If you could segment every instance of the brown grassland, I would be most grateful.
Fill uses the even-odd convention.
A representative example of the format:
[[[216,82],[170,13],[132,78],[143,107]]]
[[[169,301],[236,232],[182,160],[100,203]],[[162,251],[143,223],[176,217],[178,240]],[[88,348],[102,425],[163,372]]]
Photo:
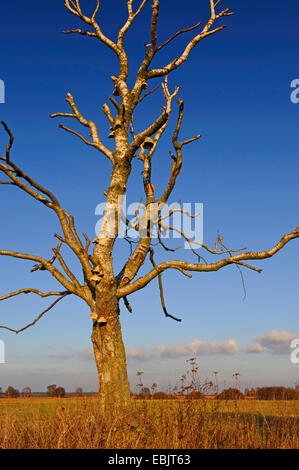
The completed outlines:
[[[166,449],[271,449],[278,448],[282,449],[299,448],[299,400],[287,401],[231,400],[227,401],[215,400],[133,400],[131,411],[114,408],[101,413],[97,397],[84,397],[63,399],[51,398],[32,398],[0,399],[0,449]]]

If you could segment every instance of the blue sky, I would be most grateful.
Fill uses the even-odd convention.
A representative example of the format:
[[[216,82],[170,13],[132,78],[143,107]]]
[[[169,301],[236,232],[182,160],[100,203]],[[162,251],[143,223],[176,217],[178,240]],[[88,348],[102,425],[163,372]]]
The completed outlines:
[[[180,97],[185,101],[185,120],[182,127],[182,138],[188,138],[200,132],[204,138],[185,149],[183,170],[171,201],[200,202],[204,203],[204,241],[212,245],[219,229],[230,248],[267,249],[298,225],[299,106],[290,102],[290,82],[299,77],[298,36],[299,6],[297,0],[277,1],[257,0],[251,1],[223,0],[237,15],[225,19],[228,29],[204,41],[193,51],[187,64],[169,77],[170,87],[181,85]],[[157,382],[162,388],[175,381],[184,371],[192,340],[200,340],[196,347],[202,377],[209,377],[214,370],[218,370],[220,383],[233,383],[232,374],[240,371],[242,385],[277,384],[292,385],[299,380],[299,366],[290,364],[289,345],[291,337],[299,337],[298,314],[298,265],[299,243],[293,242],[274,258],[262,263],[263,274],[244,272],[247,294],[245,302],[238,270],[230,266],[217,273],[194,275],[191,281],[174,272],[165,276],[165,295],[169,312],[183,318],[181,325],[163,317],[156,282],[132,296],[133,316],[122,308],[121,317],[130,378],[133,387],[137,370],[145,371],[144,383]],[[50,113],[68,111],[64,101],[67,91],[73,94],[83,114],[96,121],[103,137],[109,133],[101,107],[113,90],[110,76],[117,73],[116,58],[104,46],[89,38],[61,35],[60,30],[80,27],[80,22],[66,11],[63,0],[16,2],[3,4],[0,22],[1,78],[6,84],[6,103],[0,105],[1,118],[7,122],[15,134],[14,159],[25,170],[55,193],[65,208],[75,216],[78,229],[93,237],[96,221],[95,208],[103,199],[103,192],[109,181],[110,164],[99,154],[57,127],[59,121],[49,119]],[[85,390],[97,390],[96,370],[89,353],[91,328],[88,309],[79,300],[68,298],[31,329],[17,336],[0,329],[0,337],[6,344],[6,364],[0,364],[0,387],[11,385],[21,388],[30,384],[34,390],[45,390],[49,383],[61,384],[70,390],[81,384]],[[1,217],[0,248],[39,254],[50,258],[57,225],[54,215],[18,190],[3,186],[1,190]],[[209,17],[208,0],[189,0],[182,11],[179,0],[162,1],[158,32],[161,43],[178,30]],[[46,291],[58,286],[46,273],[30,273],[31,263],[0,258],[1,295],[23,287],[37,287]],[[49,302],[25,296],[0,303],[0,323],[17,329],[31,321]],[[133,77],[149,37],[148,23],[150,11],[149,5],[139,17],[126,42],[131,64],[130,81]],[[125,0],[103,1],[98,19],[104,32],[113,36],[126,18]],[[171,131],[164,136],[153,166],[153,181],[158,191],[164,188],[169,174],[170,162],[169,154]],[[163,98],[158,91],[153,99],[144,102],[136,116],[136,128],[142,130],[160,111]],[[129,202],[138,201],[142,195],[141,163],[136,161],[130,180],[127,197]],[[192,32],[179,38],[155,59],[155,65],[163,65],[182,51]],[[114,263],[120,267],[128,254],[128,246],[121,242]],[[82,1],[82,6],[91,12],[94,1]],[[6,145],[6,134],[0,136],[2,155]],[[157,251],[157,260],[167,259],[165,253]],[[180,256],[184,259],[193,259],[185,249]],[[255,353],[245,347],[253,345]],[[151,269],[147,263],[143,272]]]

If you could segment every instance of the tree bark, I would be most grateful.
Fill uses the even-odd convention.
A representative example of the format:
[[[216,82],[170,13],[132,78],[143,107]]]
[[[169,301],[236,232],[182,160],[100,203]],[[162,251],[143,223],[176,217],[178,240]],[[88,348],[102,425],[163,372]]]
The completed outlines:
[[[104,407],[115,404],[125,406],[130,405],[130,388],[127,371],[126,357],[125,350],[122,338],[121,325],[119,318],[119,312],[118,299],[115,297],[108,296],[107,300],[103,302],[103,297],[97,306],[97,312],[100,319],[104,319],[108,322],[94,322],[93,326],[92,339],[96,364],[98,372],[99,382],[99,396]]]

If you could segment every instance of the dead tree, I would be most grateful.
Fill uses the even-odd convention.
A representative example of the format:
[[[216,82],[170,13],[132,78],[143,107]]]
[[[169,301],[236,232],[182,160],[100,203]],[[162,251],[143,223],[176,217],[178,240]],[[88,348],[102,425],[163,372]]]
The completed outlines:
[[[196,248],[186,234],[181,231],[181,236],[189,243],[197,257],[194,263],[181,260],[172,260],[156,263],[154,258],[153,239],[153,228],[157,229],[159,243],[163,249],[169,250],[159,235],[165,229],[175,231],[176,227],[166,226],[162,211],[169,200],[182,168],[184,146],[200,139],[200,135],[181,142],[179,136],[184,113],[184,102],[178,98],[178,116],[172,139],[173,149],[168,185],[156,192],[152,179],[152,158],[159,148],[158,144],[168,124],[172,110],[173,101],[181,89],[177,86],[172,93],[169,89],[168,76],[186,62],[192,51],[202,40],[223,30],[226,26],[218,22],[233,14],[228,8],[218,12],[220,0],[209,0],[211,13],[208,21],[179,31],[162,43],[158,43],[157,26],[159,11],[159,0],[153,0],[150,24],[150,39],[144,48],[144,57],[141,63],[132,88],[128,87],[129,63],[125,45],[125,38],[135,19],[149,2],[142,0],[135,8],[133,0],[127,0],[128,15],[115,41],[104,34],[97,19],[100,7],[99,0],[92,15],[88,17],[82,10],[79,0],[65,0],[65,7],[85,24],[88,28],[63,31],[64,34],[77,34],[94,39],[107,46],[119,61],[119,72],[117,76],[112,76],[113,92],[109,98],[112,108],[105,102],[102,109],[110,127],[107,133],[111,139],[111,149],[104,145],[97,125],[82,114],[73,96],[68,92],[66,100],[70,110],[53,114],[52,118],[70,118],[78,122],[90,132],[88,137],[60,123],[61,128],[77,137],[87,145],[95,148],[111,162],[111,180],[109,188],[105,191],[106,207],[101,228],[94,242],[93,252],[89,252],[91,242],[84,233],[84,243],[75,228],[74,219],[62,206],[56,196],[25,173],[12,159],[11,153],[14,137],[7,125],[2,123],[9,137],[5,155],[1,157],[0,170],[5,178],[1,183],[18,187],[41,204],[56,214],[62,233],[53,235],[58,239],[58,245],[52,248],[53,254],[51,258],[1,249],[0,255],[35,262],[32,271],[47,270],[63,288],[59,290],[45,293],[33,288],[27,288],[2,296],[0,301],[22,294],[34,294],[55,299],[34,321],[18,330],[4,326],[0,327],[19,333],[34,325],[52,308],[69,295],[74,295],[85,301],[91,311],[92,327],[92,339],[99,378],[100,396],[105,404],[115,400],[123,404],[128,404],[130,400],[130,391],[119,315],[121,298],[130,311],[128,296],[143,288],[158,277],[162,306],[166,317],[181,321],[168,313],[164,301],[162,275],[171,269],[191,278],[190,272],[204,272],[217,271],[228,265],[247,268],[259,272],[250,262],[270,258],[292,240],[299,237],[299,227],[287,234],[273,247],[265,251],[253,252],[243,250],[229,251],[223,244],[223,240],[219,235],[213,249],[202,243],[201,248],[218,259],[209,262],[197,255]],[[138,233],[138,241],[133,248],[120,273],[114,273],[112,260],[115,244],[118,237],[121,212],[119,201],[124,197],[129,176],[137,156],[143,163],[143,178],[146,213],[133,225],[124,217],[128,226]],[[147,127],[135,134],[133,118],[136,108],[160,86],[154,86],[148,91],[148,84],[157,79],[162,79],[163,102],[161,114]],[[179,36],[192,30],[197,31],[182,53],[160,68],[153,68],[152,64],[159,52]],[[75,275],[69,268],[62,254],[62,248],[67,245],[81,264],[82,274]],[[137,277],[147,258],[152,266],[148,273]]]

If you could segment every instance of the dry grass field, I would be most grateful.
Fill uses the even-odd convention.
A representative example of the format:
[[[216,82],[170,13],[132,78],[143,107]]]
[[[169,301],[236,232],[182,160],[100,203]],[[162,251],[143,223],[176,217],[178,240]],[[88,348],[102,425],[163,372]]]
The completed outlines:
[[[61,399],[51,398],[32,398],[0,399],[0,449],[145,449],[245,449],[252,448],[273,449],[299,448],[299,401],[274,401],[240,400],[231,401],[209,400],[164,401],[160,400],[134,400],[132,410],[111,409],[101,413],[97,398],[91,397]]]

